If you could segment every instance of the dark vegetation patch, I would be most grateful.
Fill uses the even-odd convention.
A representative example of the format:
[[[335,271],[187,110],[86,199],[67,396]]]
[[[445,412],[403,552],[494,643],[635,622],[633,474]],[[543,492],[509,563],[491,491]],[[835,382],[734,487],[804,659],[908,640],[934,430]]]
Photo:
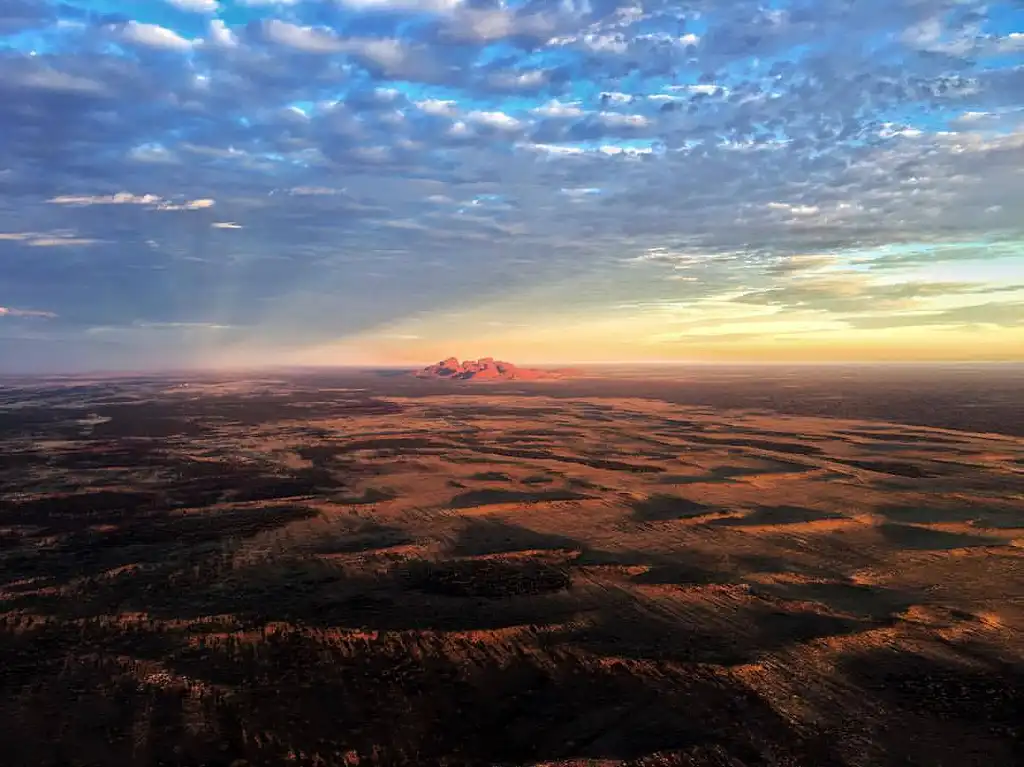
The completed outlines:
[[[46,454],[46,464],[71,472],[81,470],[119,468],[134,470],[146,467],[158,467],[166,465],[173,459],[168,456],[159,440],[132,438],[124,438],[107,441],[82,440],[80,448],[50,453]]]
[[[479,472],[469,475],[467,479],[479,481],[512,481],[510,476],[506,473],[494,471],[486,471],[484,472]]]
[[[171,507],[202,507],[222,502],[246,502],[321,495],[341,487],[343,483],[327,470],[316,467],[298,469],[282,472],[278,467],[254,463],[246,464],[212,461],[193,461],[179,463],[171,471],[172,482],[164,491]]]
[[[492,438],[493,443],[501,445],[532,445],[545,446],[551,443],[550,439],[545,437],[524,435],[517,436],[504,434]]]
[[[591,468],[636,473],[660,473],[664,471],[663,467],[657,465],[637,464],[614,460],[561,455],[549,451],[522,449],[511,449],[501,448],[485,445],[475,445],[471,448],[478,453],[497,455],[519,458],[538,460],[547,460],[584,465]]]
[[[825,455],[823,449],[813,444],[776,441],[772,440],[738,438],[730,436],[720,437],[693,435],[687,435],[687,440],[694,443],[709,445],[718,445],[734,447],[745,447],[775,452],[788,453],[796,455],[813,456]]]
[[[430,449],[435,450],[447,450],[453,446],[449,443],[421,437],[387,437],[355,440],[339,445],[339,453],[348,453],[365,450],[388,452],[395,455],[410,452],[417,452]]]
[[[728,584],[737,582],[734,575],[693,562],[677,562],[669,564],[657,564],[632,579],[635,583],[647,585],[663,585],[698,586],[716,584]]]
[[[939,477],[949,473],[948,471],[940,471],[931,466],[925,467],[915,463],[892,461],[876,461],[844,460],[835,462],[852,467],[895,476],[914,479]]]
[[[583,436],[580,432],[570,428],[558,429],[536,428],[530,429],[513,429],[506,432],[507,436],[522,437],[536,437],[570,439],[579,438]]]
[[[763,609],[753,609],[750,616],[755,627],[756,647],[780,647],[796,643],[801,643],[824,637],[846,635],[874,627],[874,622],[852,618],[827,614],[811,610]]]
[[[286,420],[308,421],[317,418],[332,418],[348,416],[398,414],[404,409],[395,402],[371,398],[343,399],[304,398],[297,392],[286,395],[244,395],[206,396],[176,399],[171,398],[135,404],[98,406],[94,410],[101,416],[111,418],[110,424],[121,421],[127,424],[157,423],[171,419],[192,419],[205,422],[218,421],[245,426],[259,426],[272,422]]]
[[[204,639],[189,647],[181,634],[160,634],[150,627],[135,632],[135,645],[144,645],[174,673],[193,679],[232,685],[230,691],[175,681],[162,687],[139,683],[140,672],[131,660],[85,652],[78,638],[48,626],[2,646],[4,659],[39,656],[41,647],[52,653],[52,661],[34,665],[32,693],[7,693],[0,700],[6,726],[0,732],[0,746],[10,767],[82,764],[107,767],[144,763],[219,767],[286,764],[299,751],[313,764],[337,763],[336,754],[357,753],[364,763],[400,767],[431,764],[464,767],[582,758],[640,759],[655,751],[723,755],[723,760],[700,765],[758,764],[752,757],[767,749],[785,764],[836,765],[826,751],[808,744],[760,698],[742,686],[702,670],[659,681],[636,669],[599,667],[572,661],[555,670],[537,652],[499,659],[478,655],[471,644],[453,640],[454,658],[410,640],[381,639],[352,643],[324,640],[311,631],[294,628],[267,634],[256,642],[221,642]],[[116,633],[95,628],[86,635],[95,647]],[[469,668],[461,658],[476,655]]]
[[[470,519],[460,531],[448,553],[454,557],[470,557],[490,554],[509,553],[531,550],[555,550],[570,551],[582,549],[578,542],[568,537],[539,532],[500,520],[492,519]]]
[[[690,484],[724,482],[755,476],[767,474],[813,471],[816,467],[801,464],[782,461],[774,461],[759,465],[728,465],[716,466],[702,474],[667,474],[657,477],[654,481],[660,484]]]
[[[633,501],[630,505],[633,511],[632,515],[635,520],[643,522],[664,521],[699,517],[716,511],[716,509],[680,496],[671,494],[653,494],[641,500]]]
[[[521,480],[522,484],[531,486],[551,484],[555,481],[554,477],[547,475],[532,475],[527,477],[526,477]]]
[[[585,478],[577,477],[568,477],[565,484],[570,488],[589,490],[605,490],[608,489]]]
[[[798,506],[782,505],[778,506],[758,506],[744,516],[713,520],[711,524],[723,526],[750,526],[794,524],[844,518],[842,514]]]
[[[1017,755],[1024,740],[1024,670],[1001,663],[990,663],[982,667],[961,665],[913,653],[890,650],[876,650],[845,658],[840,667],[846,677],[864,689],[904,711],[947,720],[984,724],[988,731],[1017,744]]]
[[[649,585],[669,584],[683,586],[739,583],[743,574],[748,568],[744,566],[737,567],[737,557],[733,553],[724,551],[712,552],[689,548],[667,553],[645,550],[606,550],[585,548],[573,563],[578,566],[640,566],[647,569],[631,578],[634,583]]]
[[[123,525],[113,531],[94,533],[85,549],[111,548],[157,545],[169,546],[177,544],[183,547],[197,546],[230,537],[237,538],[246,538],[296,521],[316,517],[316,512],[302,505],[244,507],[213,511],[196,511],[149,518],[130,524]]]
[[[397,498],[398,494],[393,490],[389,488],[380,488],[370,487],[365,489],[358,495],[343,495],[335,498],[336,502],[355,505],[366,505],[384,502]]]
[[[948,445],[955,444],[962,444],[962,440],[940,435],[931,435],[916,433],[905,433],[882,431],[848,430],[837,430],[835,434],[862,438],[880,442],[940,444]]]
[[[1004,513],[994,514],[987,514],[971,522],[971,526],[983,529],[998,530],[1014,530],[1020,528],[1024,528],[1024,510],[1008,510]]]
[[[217,548],[233,540],[246,538],[316,515],[315,511],[299,505],[290,505],[183,513],[166,513],[122,518],[112,529],[95,530],[84,527],[64,532],[54,544],[43,547],[22,547],[0,557],[4,571],[16,577],[47,576],[64,583],[80,577],[95,576],[113,569],[129,565],[177,562]]]
[[[98,490],[91,492],[51,495],[20,501],[7,500],[0,508],[0,524],[39,526],[46,535],[78,529],[93,525],[119,522],[127,516],[155,508],[159,499],[157,493],[114,490]]]
[[[453,497],[448,503],[448,507],[454,509],[470,508],[503,503],[524,503],[566,501],[583,500],[592,497],[570,490],[563,490],[557,489],[532,491],[509,490],[497,488],[484,488],[461,493]]]
[[[410,562],[399,566],[394,573],[409,588],[431,594],[455,597],[475,597],[495,599],[563,591],[571,586],[571,577],[568,567],[531,558],[489,559],[459,559],[437,562],[423,560]]]
[[[174,437],[193,438],[200,437],[210,432],[215,424],[211,421],[200,423],[186,418],[157,416],[139,412],[130,412],[124,415],[116,415],[107,421],[95,424],[91,429],[91,436],[98,438],[163,438]]]
[[[91,411],[86,407],[23,407],[4,410],[0,410],[0,438],[7,439],[47,434],[58,436],[62,434],[79,434],[82,429],[80,424],[70,424],[67,422],[84,419],[89,416]]]
[[[347,452],[343,446],[336,443],[326,443],[328,444],[307,445],[298,447],[295,452],[301,458],[309,461],[315,466],[324,466],[328,465]]]
[[[977,527],[994,529],[1024,527],[1024,508],[976,504],[953,506],[939,501],[932,505],[886,505],[875,508],[876,512],[891,522],[917,524],[935,524],[965,522]]]
[[[751,588],[754,593],[790,600],[816,602],[833,611],[865,618],[886,619],[904,611],[917,601],[917,596],[900,590],[836,581],[828,582],[756,584]]]
[[[414,539],[408,532],[403,529],[370,521],[361,521],[353,527],[339,531],[334,531],[323,533],[318,532],[315,538],[304,548],[320,555],[360,553],[411,543]]]
[[[1002,539],[950,532],[911,525],[888,523],[879,526],[878,530],[887,542],[899,548],[915,550],[944,550],[968,547],[999,545],[1005,543]]]
[[[341,487],[342,483],[329,472],[315,467],[307,469],[298,469],[283,475],[261,475],[230,491],[229,498],[233,501],[255,501],[270,500],[300,496],[314,496]]]
[[[688,624],[680,621],[678,617],[633,605],[617,605],[603,610],[591,625],[572,631],[568,640],[598,655],[662,662],[707,663],[726,665],[739,665],[753,660],[754,656],[740,637],[713,625]]]
[[[11,473],[24,471],[31,468],[42,465],[46,465],[48,461],[48,455],[42,451],[32,450],[24,450],[16,451],[9,449],[4,452],[0,452],[0,473],[12,472]]]

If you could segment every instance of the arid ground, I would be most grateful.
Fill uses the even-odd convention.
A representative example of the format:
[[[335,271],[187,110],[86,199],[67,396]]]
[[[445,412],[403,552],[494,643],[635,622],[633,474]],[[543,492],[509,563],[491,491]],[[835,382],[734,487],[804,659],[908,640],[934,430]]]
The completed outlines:
[[[616,370],[574,381],[485,385],[422,381],[392,371],[298,374],[288,377],[7,380],[0,387],[0,763],[11,767],[53,765],[704,765],[1000,767],[1024,763],[1024,373],[1019,369],[749,369],[651,372]]]

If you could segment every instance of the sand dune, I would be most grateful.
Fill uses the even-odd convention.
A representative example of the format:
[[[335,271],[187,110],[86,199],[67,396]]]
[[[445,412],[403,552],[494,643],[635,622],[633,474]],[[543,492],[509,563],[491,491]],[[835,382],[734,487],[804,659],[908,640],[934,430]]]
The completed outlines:
[[[85,428],[74,410],[54,410],[59,393],[39,394],[39,409],[7,410],[0,419],[0,715],[5,723],[0,740],[8,764],[149,765],[172,753],[176,764],[715,765],[1010,765],[1023,754],[1024,506],[1019,488],[1024,445],[1018,437],[859,420],[689,406],[649,399],[467,391],[326,392],[297,384],[214,386],[189,399],[165,382],[104,383],[100,391],[75,391],[76,406],[98,415]]]

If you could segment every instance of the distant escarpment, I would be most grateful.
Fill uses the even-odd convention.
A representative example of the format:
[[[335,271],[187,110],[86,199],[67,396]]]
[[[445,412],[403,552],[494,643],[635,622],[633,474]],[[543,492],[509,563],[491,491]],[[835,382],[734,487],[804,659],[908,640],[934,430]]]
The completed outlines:
[[[414,374],[419,378],[476,381],[512,381],[561,379],[573,373],[570,369],[548,370],[520,368],[511,363],[497,360],[489,357],[461,362],[456,358],[452,357],[418,371]]]

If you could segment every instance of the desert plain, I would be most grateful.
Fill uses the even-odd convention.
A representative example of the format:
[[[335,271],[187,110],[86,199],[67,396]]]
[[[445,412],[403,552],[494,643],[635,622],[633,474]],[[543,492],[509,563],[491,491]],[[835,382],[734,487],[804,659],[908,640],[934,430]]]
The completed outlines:
[[[5,380],[0,387],[0,752],[3,765],[417,765],[998,766],[1024,763],[1024,373],[1020,367],[949,369],[608,369],[572,380],[483,383],[417,380],[403,371],[296,372],[277,375]]]

